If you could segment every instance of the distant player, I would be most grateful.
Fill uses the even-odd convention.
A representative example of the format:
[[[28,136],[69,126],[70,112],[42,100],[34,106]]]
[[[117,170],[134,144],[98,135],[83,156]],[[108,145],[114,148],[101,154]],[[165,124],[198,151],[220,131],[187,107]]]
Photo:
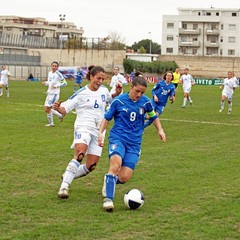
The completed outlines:
[[[175,100],[175,95],[174,97],[175,91],[175,87],[173,83],[172,84],[173,74],[171,71],[169,71],[165,73],[163,77],[163,80],[160,81],[153,87],[152,92],[152,103],[157,116],[160,116],[162,113],[168,101],[169,98],[172,104]],[[145,127],[149,126],[153,121],[151,120],[153,119],[148,119],[145,123]]]
[[[182,84],[183,88],[184,96],[182,108],[185,108],[186,106],[187,101],[189,101],[191,107],[193,102],[190,96],[191,89],[194,84],[194,82],[193,78],[189,73],[189,69],[187,68],[184,69],[184,73],[180,78],[180,83]]]
[[[231,114],[232,110],[232,100],[234,91],[237,86],[236,82],[236,78],[233,76],[233,72],[229,71],[228,73],[228,77],[224,79],[224,81],[222,85],[220,86],[220,90],[222,90],[221,103],[221,107],[219,111],[220,112],[222,112],[224,108],[224,104],[226,99],[228,100],[228,114]]]
[[[0,86],[0,96],[4,95],[3,94],[3,86],[5,86],[6,92],[7,97],[9,97],[9,85],[8,81],[10,76],[10,72],[7,70],[5,64],[4,66],[3,64],[1,73]]]
[[[119,72],[119,67],[114,67],[114,75],[113,75],[110,83],[111,91],[110,89],[110,94],[115,94],[116,92],[116,85],[120,83],[120,84],[125,85],[123,84],[127,84],[127,82],[123,75],[122,76]],[[123,91],[122,92],[123,94]]]
[[[106,112],[103,120],[100,126],[98,142],[99,146],[103,146],[104,132],[109,122],[114,118],[114,124],[110,131],[109,140],[108,151],[110,162],[110,166],[107,174],[105,174],[102,192],[104,198],[103,205],[104,210],[108,211],[112,211],[114,207],[113,203],[115,192],[116,183],[125,183],[133,176],[134,170],[139,159],[142,140],[142,136],[144,129],[144,116],[147,112],[152,119],[153,117],[153,122],[158,131],[158,135],[165,143],[166,137],[159,120],[153,109],[153,107],[149,98],[143,95],[147,87],[147,81],[141,76],[139,76],[134,78],[131,84],[129,93],[123,94],[113,100],[108,111]]]
[[[82,79],[84,76],[84,75],[83,71],[79,68],[77,68],[76,76],[74,88],[74,92],[76,92],[78,88],[81,88],[82,80]]]
[[[61,114],[53,109],[52,108],[55,102],[59,100],[60,91],[60,87],[66,86],[68,84],[67,83],[62,74],[58,71],[59,63],[54,61],[51,65],[51,69],[52,69],[48,74],[48,80],[44,82],[43,81],[41,85],[48,86],[47,95],[44,106],[44,109],[47,114],[48,124],[44,126],[48,127],[52,127],[54,126],[53,115],[55,115],[62,121],[64,116],[65,115]]]

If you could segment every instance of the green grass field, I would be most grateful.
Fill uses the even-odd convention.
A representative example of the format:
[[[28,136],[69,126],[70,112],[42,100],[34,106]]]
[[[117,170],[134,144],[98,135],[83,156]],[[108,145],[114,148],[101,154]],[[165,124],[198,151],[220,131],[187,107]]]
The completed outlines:
[[[102,201],[101,190],[103,177],[108,168],[107,145],[106,141],[101,160],[96,170],[84,178],[75,180],[71,186],[70,197],[67,201],[58,199],[57,194],[61,181],[61,176],[67,164],[74,154],[70,147],[73,136],[73,125],[76,115],[69,113],[61,124],[56,117],[54,128],[46,128],[47,119],[43,109],[46,87],[41,86],[40,82],[10,81],[10,97],[8,100],[5,95],[0,98],[0,135],[1,139],[0,156],[1,165],[0,170],[0,239],[20,240],[25,239],[87,239],[119,239],[123,240],[144,239],[167,239],[171,240],[190,239],[240,239],[240,181],[239,166],[240,90],[236,90],[233,102],[233,111],[231,115],[227,115],[227,103],[224,112],[219,113],[221,91],[215,86],[194,86],[191,95],[194,102],[192,107],[181,108],[182,102],[182,89],[179,88],[176,95],[177,99],[174,104],[168,104],[162,116],[161,122],[167,135],[167,143],[163,143],[158,139],[154,126],[147,128],[144,134],[141,159],[137,167],[133,178],[127,183],[116,188],[115,201],[115,209],[113,213],[107,213],[102,210]],[[131,188],[139,188],[145,195],[145,203],[143,207],[135,211],[128,210],[124,205],[123,200],[124,193]],[[61,89],[61,99],[66,100],[73,92],[73,82],[69,82],[68,86]],[[150,96],[150,91],[153,85],[149,85],[146,95]]]

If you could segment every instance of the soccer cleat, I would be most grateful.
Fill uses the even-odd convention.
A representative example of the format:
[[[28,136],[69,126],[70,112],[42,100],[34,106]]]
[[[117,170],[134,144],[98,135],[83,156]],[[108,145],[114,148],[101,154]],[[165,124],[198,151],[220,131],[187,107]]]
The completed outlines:
[[[103,203],[103,208],[104,210],[109,212],[113,211],[114,207],[113,202],[112,200],[108,198],[104,198]]]
[[[230,110],[228,110],[228,114],[231,114],[232,111]]]
[[[54,127],[54,124],[46,124],[48,125],[44,125],[47,127]]]
[[[182,105],[182,108],[185,108],[185,105]]]
[[[69,197],[69,190],[65,188],[61,189],[58,191],[58,198],[64,199],[68,199]]]
[[[3,91],[1,94],[0,92],[0,96],[3,96]]]
[[[190,106],[192,107],[193,102],[190,102]]]
[[[223,111],[222,107],[220,110],[219,108],[219,112],[222,112]]]

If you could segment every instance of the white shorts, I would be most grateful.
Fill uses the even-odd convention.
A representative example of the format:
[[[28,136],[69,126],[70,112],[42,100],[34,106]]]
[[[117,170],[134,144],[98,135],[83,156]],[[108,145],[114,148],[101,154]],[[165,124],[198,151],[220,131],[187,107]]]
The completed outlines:
[[[58,101],[59,99],[59,94],[48,94],[45,101],[44,106],[48,107],[52,107],[54,103]]]
[[[183,87],[183,92],[186,93],[190,93],[191,89],[191,87]]]
[[[90,154],[95,155],[101,157],[102,151],[103,148],[98,145],[98,137],[87,132],[84,132],[79,129],[75,129],[74,132],[74,139],[72,144],[70,148],[74,149],[75,148],[75,144],[80,143],[86,144],[88,147],[86,154]]]
[[[8,87],[8,80],[0,80],[0,85],[5,85],[3,86]]]
[[[232,93],[228,93],[224,91],[222,91],[222,96],[226,96],[229,101],[232,101],[233,95]]]

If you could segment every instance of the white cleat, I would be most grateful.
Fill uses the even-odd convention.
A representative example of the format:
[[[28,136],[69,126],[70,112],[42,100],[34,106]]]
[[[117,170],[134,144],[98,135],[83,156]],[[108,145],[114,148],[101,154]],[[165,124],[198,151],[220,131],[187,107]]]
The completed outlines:
[[[68,199],[69,197],[69,190],[65,188],[61,189],[58,191],[58,198],[64,199]]]
[[[219,111],[220,112],[224,111],[223,110],[222,107]]]
[[[104,198],[103,203],[103,208],[104,210],[109,212],[113,211],[114,207],[113,202],[112,200],[108,198]]]
[[[48,125],[44,125],[47,127],[54,127],[54,124],[46,124]]]
[[[62,117],[59,117],[61,123],[62,121],[63,123],[63,120],[65,116],[66,115],[62,115]]]
[[[231,114],[232,111],[230,110],[229,109],[228,114]]]

